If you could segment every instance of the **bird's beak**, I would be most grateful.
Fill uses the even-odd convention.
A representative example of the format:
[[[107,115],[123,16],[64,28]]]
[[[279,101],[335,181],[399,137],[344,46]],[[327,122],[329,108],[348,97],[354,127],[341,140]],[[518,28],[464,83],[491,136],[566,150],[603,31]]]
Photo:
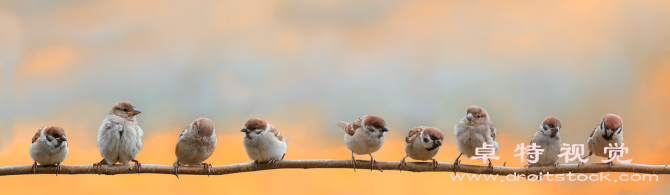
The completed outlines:
[[[389,130],[387,126],[384,126],[382,129],[383,132],[388,132]]]
[[[132,110],[134,111],[128,112],[128,114],[132,116],[137,115],[141,113],[141,111],[137,109]]]
[[[202,142],[202,143],[206,143],[208,140],[208,138],[206,137],[202,137],[200,138]]]
[[[607,129],[605,132],[607,137],[610,137],[612,135],[613,131],[611,129]]]
[[[434,143],[435,144],[439,146],[442,146],[442,140],[435,140]]]
[[[61,141],[67,141],[66,137],[64,135],[58,138],[56,138],[56,140]]]
[[[247,133],[251,131],[249,130],[245,127],[241,129],[241,132],[244,132]]]
[[[469,112],[466,116],[466,118],[470,121],[472,121],[474,118],[472,114],[470,113]]]
[[[556,128],[552,128],[553,133],[554,132],[556,132],[560,131],[560,127],[554,127]]]

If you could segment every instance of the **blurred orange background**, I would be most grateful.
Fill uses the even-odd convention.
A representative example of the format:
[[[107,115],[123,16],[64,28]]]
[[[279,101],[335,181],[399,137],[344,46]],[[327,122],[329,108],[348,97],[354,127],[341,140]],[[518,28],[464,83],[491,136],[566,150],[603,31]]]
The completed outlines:
[[[33,164],[28,152],[29,140],[39,127],[55,124],[64,126],[70,145],[70,153],[63,165],[91,164],[101,159],[96,144],[97,128],[115,101],[132,101],[143,113],[137,117],[145,132],[144,149],[136,158],[144,164],[173,164],[174,145],[182,128],[198,117],[208,117],[216,123],[219,147],[207,162],[217,165],[248,162],[239,130],[248,118],[262,118],[273,124],[290,142],[286,159],[347,159],[351,156],[343,143],[343,132],[331,123],[338,121],[352,121],[363,115],[374,114],[385,118],[391,130],[382,149],[374,154],[377,160],[396,161],[404,156],[404,136],[413,127],[422,125],[437,127],[445,134],[445,144],[436,158],[441,162],[452,162],[458,154],[453,136],[453,127],[464,114],[467,106],[476,105],[486,108],[500,133],[500,158],[493,165],[524,166],[513,155],[516,144],[527,143],[545,117],[556,116],[562,119],[562,142],[583,145],[591,131],[606,113],[616,113],[624,119],[625,143],[630,152],[624,158],[643,164],[665,164],[670,162],[670,147],[668,127],[670,103],[670,2],[666,1],[472,1],[217,1],[185,2],[110,0],[76,1],[2,0],[0,4],[0,166]],[[56,193],[85,194],[182,194],[187,193],[278,194],[368,194],[469,193],[492,194],[542,193],[662,194],[670,190],[670,177],[661,174],[658,182],[484,182],[452,181],[449,173],[374,172],[345,169],[285,169],[207,177],[183,175],[179,181],[174,175],[25,175],[0,177],[1,194],[33,194]],[[482,161],[462,160],[469,164],[478,164]],[[603,160],[592,157],[591,163]],[[369,160],[366,155],[356,159]]]

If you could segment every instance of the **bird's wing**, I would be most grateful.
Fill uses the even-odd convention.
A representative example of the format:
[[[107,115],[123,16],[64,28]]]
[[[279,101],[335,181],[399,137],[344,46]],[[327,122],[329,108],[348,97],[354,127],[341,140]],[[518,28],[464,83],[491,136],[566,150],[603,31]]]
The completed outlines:
[[[187,152],[186,148],[187,144],[181,140],[178,140],[175,147],[175,154],[177,157],[178,158],[182,156],[185,156]]]
[[[361,127],[361,120],[360,118],[355,121],[351,123],[342,122],[342,121],[334,123],[334,124],[343,129],[344,129],[345,133],[346,133],[352,136],[354,135],[355,130]]]
[[[589,137],[593,137],[594,134],[596,129],[601,125],[599,123],[593,130],[589,136]]]
[[[408,134],[405,139],[406,143],[410,143],[413,140],[412,137],[419,134],[420,133],[420,129],[419,128],[415,128],[411,130],[410,130]]]
[[[143,132],[139,125],[135,124],[135,128],[136,128],[135,130],[137,131],[135,135],[136,135],[136,148],[137,148],[141,151],[143,149],[142,142]]]
[[[30,143],[35,143],[33,142],[37,141],[41,134],[41,132],[43,128],[42,128],[38,129],[38,130],[34,136],[33,135],[32,142]]]
[[[277,130],[274,126],[272,126],[270,131],[272,135],[274,135],[279,141],[283,141],[284,139],[280,132],[278,131]]]
[[[192,126],[186,126],[184,129],[184,131],[183,129],[179,136],[179,138],[182,138],[187,131],[187,129],[191,127]]]
[[[113,122],[109,117],[104,120],[99,129],[98,136],[98,142],[100,142],[100,140],[104,140],[107,134],[106,132],[111,130],[115,127],[113,126],[119,126],[117,122]]]
[[[497,130],[491,122],[490,126],[491,136],[494,142],[495,141],[496,141],[497,134],[498,134]]]

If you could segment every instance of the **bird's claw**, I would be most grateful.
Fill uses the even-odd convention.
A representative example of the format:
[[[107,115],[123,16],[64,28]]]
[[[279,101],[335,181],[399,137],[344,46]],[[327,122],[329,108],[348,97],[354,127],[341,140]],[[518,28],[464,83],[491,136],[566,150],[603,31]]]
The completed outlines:
[[[255,170],[258,170],[258,166],[259,162],[256,160],[252,163],[254,163]]]
[[[356,161],[353,155],[353,153],[352,151],[351,162],[353,166],[353,169],[356,173]]]
[[[179,180],[178,172],[179,170],[179,165],[178,161],[175,161],[174,165],[173,163],[174,169],[173,168],[175,175]]]
[[[398,170],[399,168],[400,172],[403,170],[401,169],[404,164],[406,166],[405,160],[407,157],[407,156],[403,158],[399,161]]]
[[[138,175],[141,171],[141,164],[138,160],[132,159],[134,160],[130,160],[134,162],[136,167],[138,171]]]
[[[34,162],[34,164],[32,166],[33,171],[36,176],[36,174],[37,162]]]
[[[456,159],[453,164],[454,168],[454,174],[457,174],[457,170],[460,163],[459,163],[458,159]]]
[[[100,168],[103,162],[104,164],[105,160],[106,159],[102,159],[100,162],[96,163],[93,164],[93,168],[96,169],[96,170],[99,176],[100,174]]]
[[[492,163],[489,158],[489,163],[487,169],[489,172],[493,172],[494,168],[493,168]]]
[[[432,161],[432,165],[436,170],[438,167],[438,163],[436,159],[431,159]]]
[[[454,173],[455,175],[457,174],[457,170],[459,165],[461,161],[459,160],[460,158],[463,154],[464,153],[460,153],[458,157],[455,160],[453,164],[454,169]]]
[[[61,162],[59,162],[56,166],[56,170],[55,168],[56,172],[56,176],[57,176],[61,169]]]
[[[370,153],[371,158],[370,163],[371,161],[371,172],[374,168],[374,165],[376,161],[372,155]]]
[[[210,164],[204,163],[201,164],[204,166],[204,167],[207,173],[208,177],[210,176],[211,172],[211,166],[212,166],[210,162]]]
[[[280,159],[272,159],[268,161],[268,165],[272,165],[273,166],[277,164],[279,160]]]

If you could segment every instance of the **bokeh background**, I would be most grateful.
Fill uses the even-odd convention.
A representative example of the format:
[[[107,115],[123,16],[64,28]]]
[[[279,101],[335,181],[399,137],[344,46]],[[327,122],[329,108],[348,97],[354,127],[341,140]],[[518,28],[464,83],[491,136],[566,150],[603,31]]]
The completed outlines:
[[[363,1],[351,0],[331,1],[200,1],[66,0],[60,1],[0,0],[0,166],[33,164],[28,152],[30,137],[42,126],[57,124],[64,127],[70,144],[70,154],[64,164],[90,164],[101,160],[96,144],[97,128],[113,104],[118,101],[131,101],[144,112],[137,118],[145,131],[144,149],[136,158],[145,164],[173,164],[174,145],[182,128],[198,117],[208,117],[216,123],[219,145],[209,162],[215,165],[248,162],[239,130],[248,118],[262,118],[276,126],[289,141],[287,159],[347,159],[351,156],[343,143],[343,132],[331,123],[337,121],[352,121],[363,115],[374,114],[385,118],[391,130],[382,149],[374,155],[379,160],[400,160],[404,155],[404,136],[413,127],[422,125],[437,127],[445,134],[445,144],[436,158],[442,162],[453,162],[457,154],[452,128],[464,114],[468,105],[486,107],[500,133],[501,153],[496,165],[521,166],[513,151],[518,143],[527,143],[545,116],[557,116],[563,121],[562,138],[564,143],[583,144],[591,131],[606,113],[616,113],[624,119],[627,146],[634,164],[670,164],[670,147],[668,127],[670,103],[670,5],[669,1],[629,0],[588,1],[577,0],[555,1]],[[306,194],[476,193],[491,194],[596,192],[605,194],[668,193],[670,177],[661,175],[658,182],[451,182],[450,173],[370,172],[345,169],[263,171],[210,177],[183,175],[179,181],[173,175],[25,175],[0,177],[1,193],[20,194],[68,193],[73,194],[199,194],[206,193],[265,194],[269,193]],[[464,159],[464,163],[478,164],[482,162]]]

